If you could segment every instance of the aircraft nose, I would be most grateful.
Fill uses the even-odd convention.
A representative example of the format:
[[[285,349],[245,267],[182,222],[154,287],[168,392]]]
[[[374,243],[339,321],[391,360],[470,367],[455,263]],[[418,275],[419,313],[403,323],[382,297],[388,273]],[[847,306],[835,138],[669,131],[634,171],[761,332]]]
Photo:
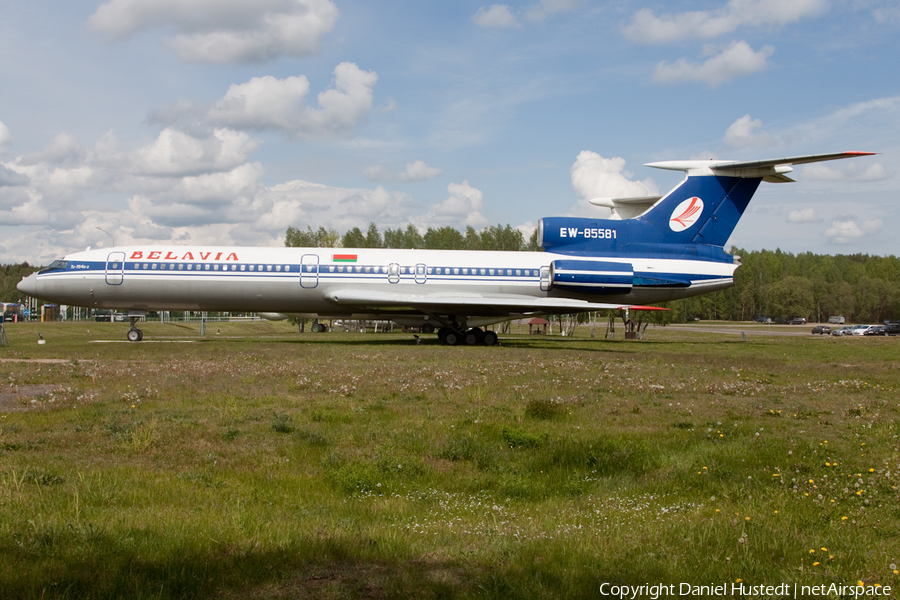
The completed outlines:
[[[16,286],[18,290],[26,294],[26,295],[34,297],[38,295],[37,274],[31,274],[20,281]]]

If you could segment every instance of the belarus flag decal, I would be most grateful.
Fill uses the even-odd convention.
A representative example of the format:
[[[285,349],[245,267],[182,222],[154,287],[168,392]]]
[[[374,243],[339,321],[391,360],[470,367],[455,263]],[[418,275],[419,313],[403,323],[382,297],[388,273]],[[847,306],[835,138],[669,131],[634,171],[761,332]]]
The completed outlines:
[[[333,254],[333,262],[357,262],[357,254]]]

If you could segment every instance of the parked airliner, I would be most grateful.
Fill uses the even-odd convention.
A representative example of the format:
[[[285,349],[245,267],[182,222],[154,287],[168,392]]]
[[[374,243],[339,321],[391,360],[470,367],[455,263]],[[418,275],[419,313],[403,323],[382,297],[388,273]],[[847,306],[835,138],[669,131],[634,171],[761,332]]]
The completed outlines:
[[[591,200],[596,205],[612,208],[613,219],[562,217],[544,218],[539,221],[539,236],[544,252],[515,252],[382,249],[159,246],[137,245],[72,253],[20,281],[17,289],[31,296],[62,304],[128,311],[131,321],[127,339],[139,342],[144,335],[135,326],[136,319],[152,310],[249,311],[276,318],[292,315],[317,318],[384,319],[438,333],[445,344],[496,344],[497,335],[482,326],[519,317],[612,309],[683,298],[731,287],[739,259],[723,249],[760,182],[790,182],[791,165],[871,155],[867,152],[842,152],[757,161],[694,160],[648,163],[649,167],[683,171],[686,177],[665,196]]]

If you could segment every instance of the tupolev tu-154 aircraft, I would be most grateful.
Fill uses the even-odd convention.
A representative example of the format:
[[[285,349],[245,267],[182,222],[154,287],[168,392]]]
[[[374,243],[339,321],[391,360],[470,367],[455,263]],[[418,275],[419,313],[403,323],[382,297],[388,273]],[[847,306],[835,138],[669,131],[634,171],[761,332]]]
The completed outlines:
[[[138,342],[144,337],[134,322],[151,310],[247,311],[259,313],[268,318],[285,318],[289,315],[320,318],[385,319],[438,334],[445,344],[496,344],[497,335],[482,326],[520,317],[622,308],[689,297],[730,287],[740,260],[723,249],[760,182],[790,182],[791,165],[872,155],[868,152],[842,152],[757,161],[697,160],[655,162],[645,166],[685,172],[685,178],[665,196],[590,200],[594,204],[612,209],[614,219],[558,217],[540,219],[538,237],[545,252],[526,252],[384,249],[158,246],[143,245],[90,250],[70,254],[20,281],[17,289],[31,296],[63,304],[128,311],[131,323],[127,338]]]

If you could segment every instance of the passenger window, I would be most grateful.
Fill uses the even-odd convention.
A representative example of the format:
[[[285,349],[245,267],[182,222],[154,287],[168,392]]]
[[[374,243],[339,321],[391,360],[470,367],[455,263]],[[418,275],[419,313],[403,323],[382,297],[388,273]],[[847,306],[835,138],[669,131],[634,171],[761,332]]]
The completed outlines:
[[[272,269],[272,265],[267,265],[266,268],[266,269],[269,273]]]
[[[149,268],[149,267],[148,263],[144,263],[143,265],[143,269],[145,270]]]
[[[453,271],[454,275],[459,274],[459,270],[458,268],[454,268]]]
[[[245,269],[245,265],[241,265],[240,268],[241,271],[244,271]],[[234,266],[233,269],[234,271]]]
[[[184,265],[183,263],[179,263],[178,266],[178,270],[182,270],[184,269]]]
[[[485,270],[483,267],[481,270],[480,268],[480,273],[482,276],[485,275]]]
[[[489,269],[489,273],[490,275],[494,275],[494,269]]]
[[[521,271],[520,270],[516,270],[516,275],[519,276],[521,275]]]
[[[276,265],[276,271],[280,272],[281,270],[281,265]]]
[[[205,265],[205,270],[210,270],[210,265],[208,264]],[[198,270],[200,267],[200,265],[198,265]]]
[[[213,267],[214,270],[218,271],[219,267],[218,263],[217,265],[216,263]]]
[[[427,272],[428,274],[432,274],[433,270],[433,269],[429,267],[428,269],[427,267]]]

